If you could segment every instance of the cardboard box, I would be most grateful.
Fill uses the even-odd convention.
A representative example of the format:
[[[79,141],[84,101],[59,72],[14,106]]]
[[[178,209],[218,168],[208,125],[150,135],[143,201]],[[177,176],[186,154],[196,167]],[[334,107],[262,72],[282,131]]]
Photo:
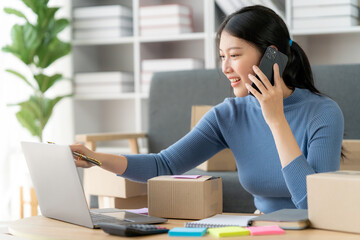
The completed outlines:
[[[149,215],[158,217],[186,219],[202,219],[217,214],[222,213],[222,182],[221,178],[206,176],[202,176],[196,179],[191,179],[175,178],[172,176],[159,176],[148,180],[148,201]]]
[[[341,160],[340,165],[340,170],[353,170],[360,171],[360,140],[343,140],[343,144],[345,156],[345,158]]]
[[[147,200],[148,202],[147,195],[141,195],[143,196],[139,196],[127,198],[118,198],[102,196],[99,196],[99,207],[100,209],[104,208],[108,208],[129,209],[135,209],[144,208],[148,207]]]
[[[308,210],[311,227],[330,230],[342,231],[347,232],[360,233],[360,171],[338,171],[336,172],[321,173],[307,176],[308,206]]]
[[[147,194],[147,183],[142,183],[134,182],[118,176],[115,174],[107,171],[98,167],[93,167],[84,170],[84,191],[87,196],[92,195],[96,195],[112,197],[124,198],[128,198],[145,195]]]
[[[231,150],[229,149],[224,149],[209,159],[205,162],[196,167],[204,171],[236,171],[236,166],[235,159]],[[206,112],[207,112],[214,106],[205,105],[201,105],[203,106],[192,106],[191,129],[193,128]]]

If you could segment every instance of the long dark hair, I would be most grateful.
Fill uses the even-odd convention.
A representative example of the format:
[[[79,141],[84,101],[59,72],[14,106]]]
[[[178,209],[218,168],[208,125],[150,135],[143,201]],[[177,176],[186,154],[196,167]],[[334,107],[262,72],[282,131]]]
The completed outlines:
[[[222,32],[225,31],[235,37],[243,39],[254,45],[261,53],[265,53],[266,48],[271,45],[277,46],[278,50],[288,56],[288,62],[282,76],[286,85],[291,89],[298,88],[307,89],[316,94],[320,94],[320,91],[315,87],[311,68],[307,57],[305,53],[302,49],[296,42],[292,41],[292,45],[290,47],[290,36],[286,25],[282,19],[272,10],[266,7],[260,5],[256,5],[243,8],[226,17],[226,18],[219,27],[216,36],[217,45],[219,46],[219,44]]]

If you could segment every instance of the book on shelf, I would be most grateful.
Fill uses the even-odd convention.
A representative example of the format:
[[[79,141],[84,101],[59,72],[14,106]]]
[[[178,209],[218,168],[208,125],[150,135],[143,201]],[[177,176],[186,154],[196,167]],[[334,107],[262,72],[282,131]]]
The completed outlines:
[[[293,29],[304,29],[319,28],[340,27],[348,27],[355,26],[359,24],[359,19],[351,16],[332,16],[334,17],[303,18],[297,18],[293,19],[293,24],[292,22]]]
[[[203,60],[191,58],[171,58],[169,59],[152,59],[142,60],[142,71],[145,72],[170,71],[183,70],[185,70],[203,68],[204,66]]]
[[[75,92],[78,94],[90,94],[113,93],[134,92],[134,80],[133,75],[129,73],[116,71],[110,72],[99,72],[83,73],[79,73],[75,74],[74,78],[75,86]]]
[[[140,32],[141,36],[161,36],[174,35],[187,33],[191,33],[193,32],[193,28],[190,26],[184,25],[172,25],[174,26],[167,25],[169,26],[150,27],[144,27],[140,28]]]
[[[100,28],[96,29],[77,29],[73,32],[74,34],[74,39],[98,39],[115,38],[128,36],[132,36],[133,32],[132,33],[132,28]]]
[[[292,5],[293,7],[306,6],[315,6],[330,5],[334,4],[336,5],[347,4],[351,4],[357,6],[359,6],[359,0],[294,0],[292,1]]]
[[[129,28],[131,29],[133,25],[132,20],[131,18],[125,17],[121,17],[117,16],[119,17],[111,17],[103,18],[89,19],[91,18],[85,19],[75,19],[73,22],[73,27],[76,29],[84,29],[105,28]]]
[[[140,18],[140,27],[155,27],[162,26],[175,25],[177,26],[179,25],[190,26],[191,28],[192,24],[192,18],[189,16],[191,15],[175,15],[171,16],[163,16],[165,17],[159,16],[151,18]]]
[[[316,17],[320,17],[341,16],[351,16],[357,18],[359,18],[359,7],[352,5],[348,4],[344,4],[342,5],[332,5],[316,6],[298,7],[294,7],[293,10],[293,18],[301,18]]]
[[[282,228],[285,229],[303,229],[309,227],[308,210],[306,209],[282,209],[280,210],[258,216],[249,220],[248,225],[251,226],[266,226],[277,225]]]
[[[279,1],[265,0],[240,0],[242,1],[236,0],[216,0],[216,3],[225,14],[228,15],[244,7],[255,5],[262,5],[268,7],[272,9],[279,15],[284,19],[285,17],[285,6],[282,5],[277,3]]]
[[[203,219],[198,221],[188,222],[185,223],[185,227],[194,228],[204,227],[209,228],[216,228],[229,226],[233,226],[244,227],[248,226],[248,221],[255,217],[252,215],[232,215],[222,214],[218,214],[211,217]]]
[[[175,15],[192,15],[192,11],[190,7],[184,5],[176,4],[165,4],[161,5],[143,6],[142,5],[139,9],[139,16],[142,17],[152,17],[162,15],[162,16],[166,15],[170,16]]]
[[[120,16],[133,18],[132,17],[132,9],[121,5],[105,5],[103,6],[79,7],[74,9],[73,12],[73,16],[75,19],[80,18],[91,18],[110,17],[116,17]]]
[[[112,83],[125,82],[134,82],[134,78],[132,74],[131,73],[116,71],[109,71],[107,72],[95,72],[77,73],[75,74],[74,79],[75,83],[80,84],[96,83],[101,82],[108,82]]]

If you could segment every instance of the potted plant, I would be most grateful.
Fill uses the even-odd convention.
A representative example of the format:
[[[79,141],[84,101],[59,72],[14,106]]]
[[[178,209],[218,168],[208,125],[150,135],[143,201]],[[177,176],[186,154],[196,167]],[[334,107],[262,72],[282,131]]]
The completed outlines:
[[[71,49],[70,43],[62,41],[58,38],[58,34],[64,30],[69,24],[69,20],[64,18],[57,19],[55,16],[60,7],[48,7],[49,0],[21,0],[36,16],[36,22],[31,22],[27,16],[20,11],[12,8],[4,8],[5,13],[16,15],[24,20],[24,24],[15,24],[11,30],[11,43],[1,49],[5,52],[11,53],[25,64],[31,74],[31,79],[26,78],[25,75],[13,69],[7,69],[6,71],[16,76],[29,86],[33,91],[28,100],[13,104],[9,106],[18,106],[20,110],[16,113],[16,117],[22,126],[26,128],[32,135],[38,137],[42,143],[43,137],[43,131],[51,115],[56,104],[65,97],[71,96],[71,94],[58,96],[51,98],[47,96],[48,91],[56,83],[65,79],[61,73],[50,73],[49,67],[57,60],[70,53]]]

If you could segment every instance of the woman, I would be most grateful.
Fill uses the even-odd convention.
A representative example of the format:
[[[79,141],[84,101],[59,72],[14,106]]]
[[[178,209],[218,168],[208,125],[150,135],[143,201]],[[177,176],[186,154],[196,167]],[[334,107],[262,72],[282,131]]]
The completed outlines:
[[[315,88],[309,63],[305,54],[298,44],[290,39],[289,33],[283,20],[271,10],[261,6],[251,6],[240,10],[227,17],[218,30],[217,38],[222,66],[222,70],[229,80],[236,97],[227,99],[207,113],[193,130],[173,145],[157,154],[128,155],[122,156],[93,152],[81,145],[72,145],[71,149],[100,160],[103,168],[133,180],[144,181],[157,175],[178,174],[188,171],[224,148],[230,148],[235,156],[240,181],[246,190],[253,194],[256,207],[262,212],[266,213],[285,208],[307,208],[306,176],[318,172],[334,171],[339,169],[344,122],[341,110],[335,102],[324,96]],[[277,64],[274,65],[274,87],[258,67],[261,58],[268,46],[272,46],[288,56],[288,63],[281,78]],[[93,165],[79,159],[76,164],[81,167],[89,167]],[[256,85],[260,92],[251,87],[252,82]],[[253,75],[257,74],[262,83]]]

